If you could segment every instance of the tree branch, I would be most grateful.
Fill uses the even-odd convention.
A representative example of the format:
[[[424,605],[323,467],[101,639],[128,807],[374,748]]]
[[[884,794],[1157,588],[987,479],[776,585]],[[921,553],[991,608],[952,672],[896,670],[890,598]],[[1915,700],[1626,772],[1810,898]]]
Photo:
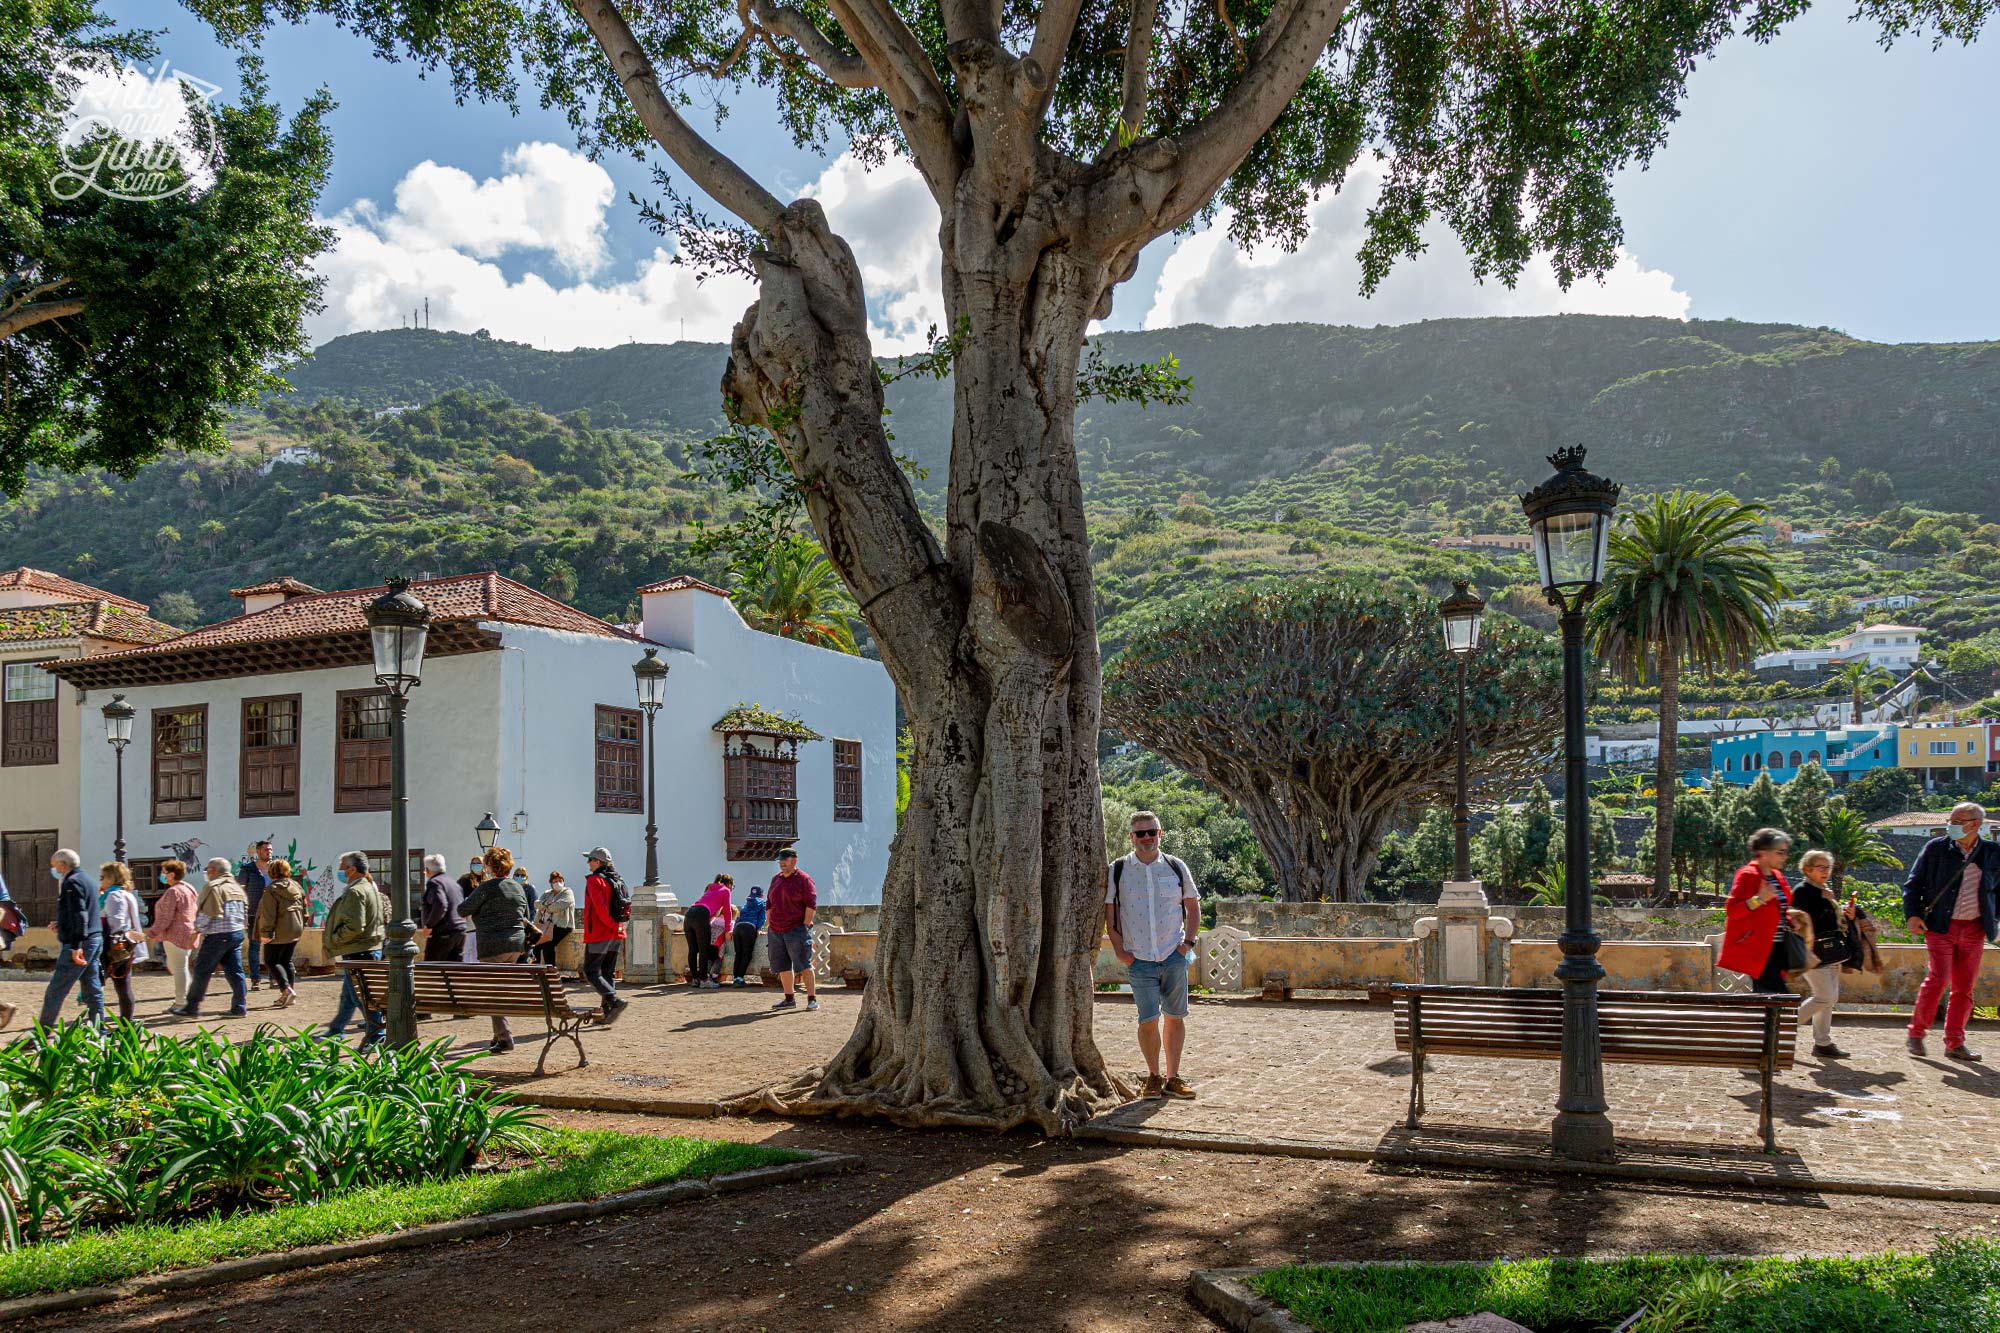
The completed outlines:
[[[801,10],[767,0],[749,0],[757,23],[762,29],[788,38],[798,45],[803,56],[837,85],[849,88],[879,87],[880,80],[863,57],[842,50]]]
[[[958,163],[952,137],[953,109],[927,53],[901,16],[884,0],[828,0],[834,16],[862,56],[880,76],[880,83],[902,123],[910,151],[938,199],[946,200],[957,183]]]
[[[1122,70],[1122,96],[1119,120],[1100,155],[1100,160],[1137,138],[1142,129],[1147,107],[1148,84],[1158,4],[1158,0],[1133,0]]]
[[[24,297],[0,315],[0,342],[17,333],[40,324],[82,313],[86,307],[85,301],[79,298],[36,303]],[[62,284],[48,284],[51,288]]]
[[[767,232],[775,226],[782,204],[733,160],[718,150],[690,126],[665,95],[651,61],[612,0],[570,0],[574,9],[605,52],[634,110],[653,138],[695,183],[720,204],[754,228]]]
[[[1027,58],[1033,61],[1042,79],[1041,105],[1037,109],[1037,120],[1055,88],[1063,59],[1075,29],[1084,0],[1051,0],[1042,8]]]

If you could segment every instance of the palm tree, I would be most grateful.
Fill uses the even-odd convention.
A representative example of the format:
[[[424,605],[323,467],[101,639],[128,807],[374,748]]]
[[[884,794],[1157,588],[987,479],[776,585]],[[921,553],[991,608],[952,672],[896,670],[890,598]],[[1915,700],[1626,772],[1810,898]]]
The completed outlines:
[[[752,628],[851,654],[858,652],[850,621],[856,613],[848,591],[818,545],[796,536],[771,549],[749,580],[732,594],[732,598]]]
[[[1821,846],[1835,858],[1831,886],[1834,896],[1839,896],[1846,871],[1849,867],[1880,866],[1901,869],[1904,863],[1894,855],[1886,841],[1870,827],[1857,812],[1837,804],[1829,810]]]
[[[1664,897],[1671,884],[1674,799],[1677,785],[1678,686],[1684,665],[1710,677],[1718,670],[1738,670],[1772,642],[1777,602],[1787,593],[1759,536],[1766,507],[1727,496],[1677,490],[1649,497],[1610,535],[1605,585],[1589,610],[1593,647],[1600,658],[1629,683],[1657,675],[1660,693],[1660,744],[1656,771],[1655,896]]]
[[[1846,661],[1834,676],[1834,682],[1851,699],[1853,707],[1851,723],[1857,726],[1861,724],[1865,697],[1886,688],[1894,683],[1894,677],[1888,670],[1864,658]]]

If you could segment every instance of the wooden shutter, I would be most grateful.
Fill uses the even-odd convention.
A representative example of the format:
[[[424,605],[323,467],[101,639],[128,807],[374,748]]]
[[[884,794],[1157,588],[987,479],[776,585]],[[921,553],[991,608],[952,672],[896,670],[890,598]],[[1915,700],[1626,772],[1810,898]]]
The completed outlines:
[[[335,812],[387,811],[390,807],[392,761],[389,702],[387,693],[379,690],[341,691],[337,697]]]
[[[832,743],[833,753],[833,817],[836,822],[861,822],[863,818],[862,797],[862,750],[860,741],[835,739]]]
[[[725,832],[727,860],[769,860],[784,846],[797,841],[797,742],[738,733],[727,736],[725,748]]]
[[[154,710],[152,716],[152,823],[195,821],[205,819],[207,708],[206,704]]]
[[[641,716],[638,710],[599,705],[596,709],[594,751],[596,810],[600,812],[639,812],[643,809]]]
[[[242,704],[240,784],[240,816],[298,815],[300,771],[299,736],[300,695],[245,699]]]
[[[9,662],[0,678],[0,767],[48,765],[58,762],[57,679],[38,662]]]
[[[8,832],[0,836],[0,861],[13,899],[30,927],[47,927],[55,915],[58,885],[49,872],[49,860],[57,849],[57,830]]]

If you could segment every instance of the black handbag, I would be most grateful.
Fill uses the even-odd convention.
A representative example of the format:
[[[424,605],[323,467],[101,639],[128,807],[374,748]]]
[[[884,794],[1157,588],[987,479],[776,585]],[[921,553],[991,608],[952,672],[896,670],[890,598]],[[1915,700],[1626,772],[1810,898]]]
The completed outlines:
[[[1778,934],[1774,945],[1780,959],[1779,968],[1786,973],[1802,972],[1811,968],[1814,964],[1803,937],[1787,926]]]

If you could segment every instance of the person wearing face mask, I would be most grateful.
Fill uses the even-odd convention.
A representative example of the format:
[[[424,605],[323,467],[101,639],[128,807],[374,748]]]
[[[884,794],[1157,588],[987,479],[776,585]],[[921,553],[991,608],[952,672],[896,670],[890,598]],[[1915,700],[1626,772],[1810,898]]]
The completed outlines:
[[[104,1021],[102,987],[99,966],[103,937],[97,888],[82,871],[80,854],[66,848],[57,850],[50,858],[50,873],[59,883],[55,927],[58,943],[57,963],[46,989],[39,1021],[45,1027],[54,1028],[72,988],[80,986],[82,998],[92,1024],[101,1028]]]
[[[1955,806],[1948,817],[1951,833],[1929,840],[1911,866],[1904,888],[1903,903],[1908,931],[1925,943],[1928,964],[1907,1032],[1907,1047],[1913,1055],[1926,1055],[1926,1036],[1945,990],[1950,994],[1944,1025],[1947,1058],[1972,1064],[1983,1058],[1966,1047],[1966,1033],[1985,944],[2000,937],[2000,846],[1981,837],[1987,811],[1970,801]]]
[[[347,960],[379,960],[386,935],[386,901],[371,877],[365,855],[359,851],[342,854],[337,868],[347,887],[330,908],[323,929],[323,946],[327,955]],[[361,1004],[351,975],[343,974],[342,993],[326,1035],[336,1039],[342,1037]],[[356,1053],[367,1053],[383,1041],[386,1034],[385,1016],[381,1010],[367,1010],[365,1036]]]
[[[1813,1054],[1822,1059],[1844,1059],[1848,1055],[1832,1040],[1832,1017],[1839,1000],[1843,966],[1857,964],[1855,935],[1849,930],[1857,915],[1852,903],[1841,905],[1834,897],[1829,885],[1835,858],[1823,849],[1808,850],[1798,863],[1801,880],[1794,889],[1793,906],[1807,915],[1812,926],[1812,966],[1803,974],[1812,995],[1800,1006],[1799,1021],[1813,1024]]]

